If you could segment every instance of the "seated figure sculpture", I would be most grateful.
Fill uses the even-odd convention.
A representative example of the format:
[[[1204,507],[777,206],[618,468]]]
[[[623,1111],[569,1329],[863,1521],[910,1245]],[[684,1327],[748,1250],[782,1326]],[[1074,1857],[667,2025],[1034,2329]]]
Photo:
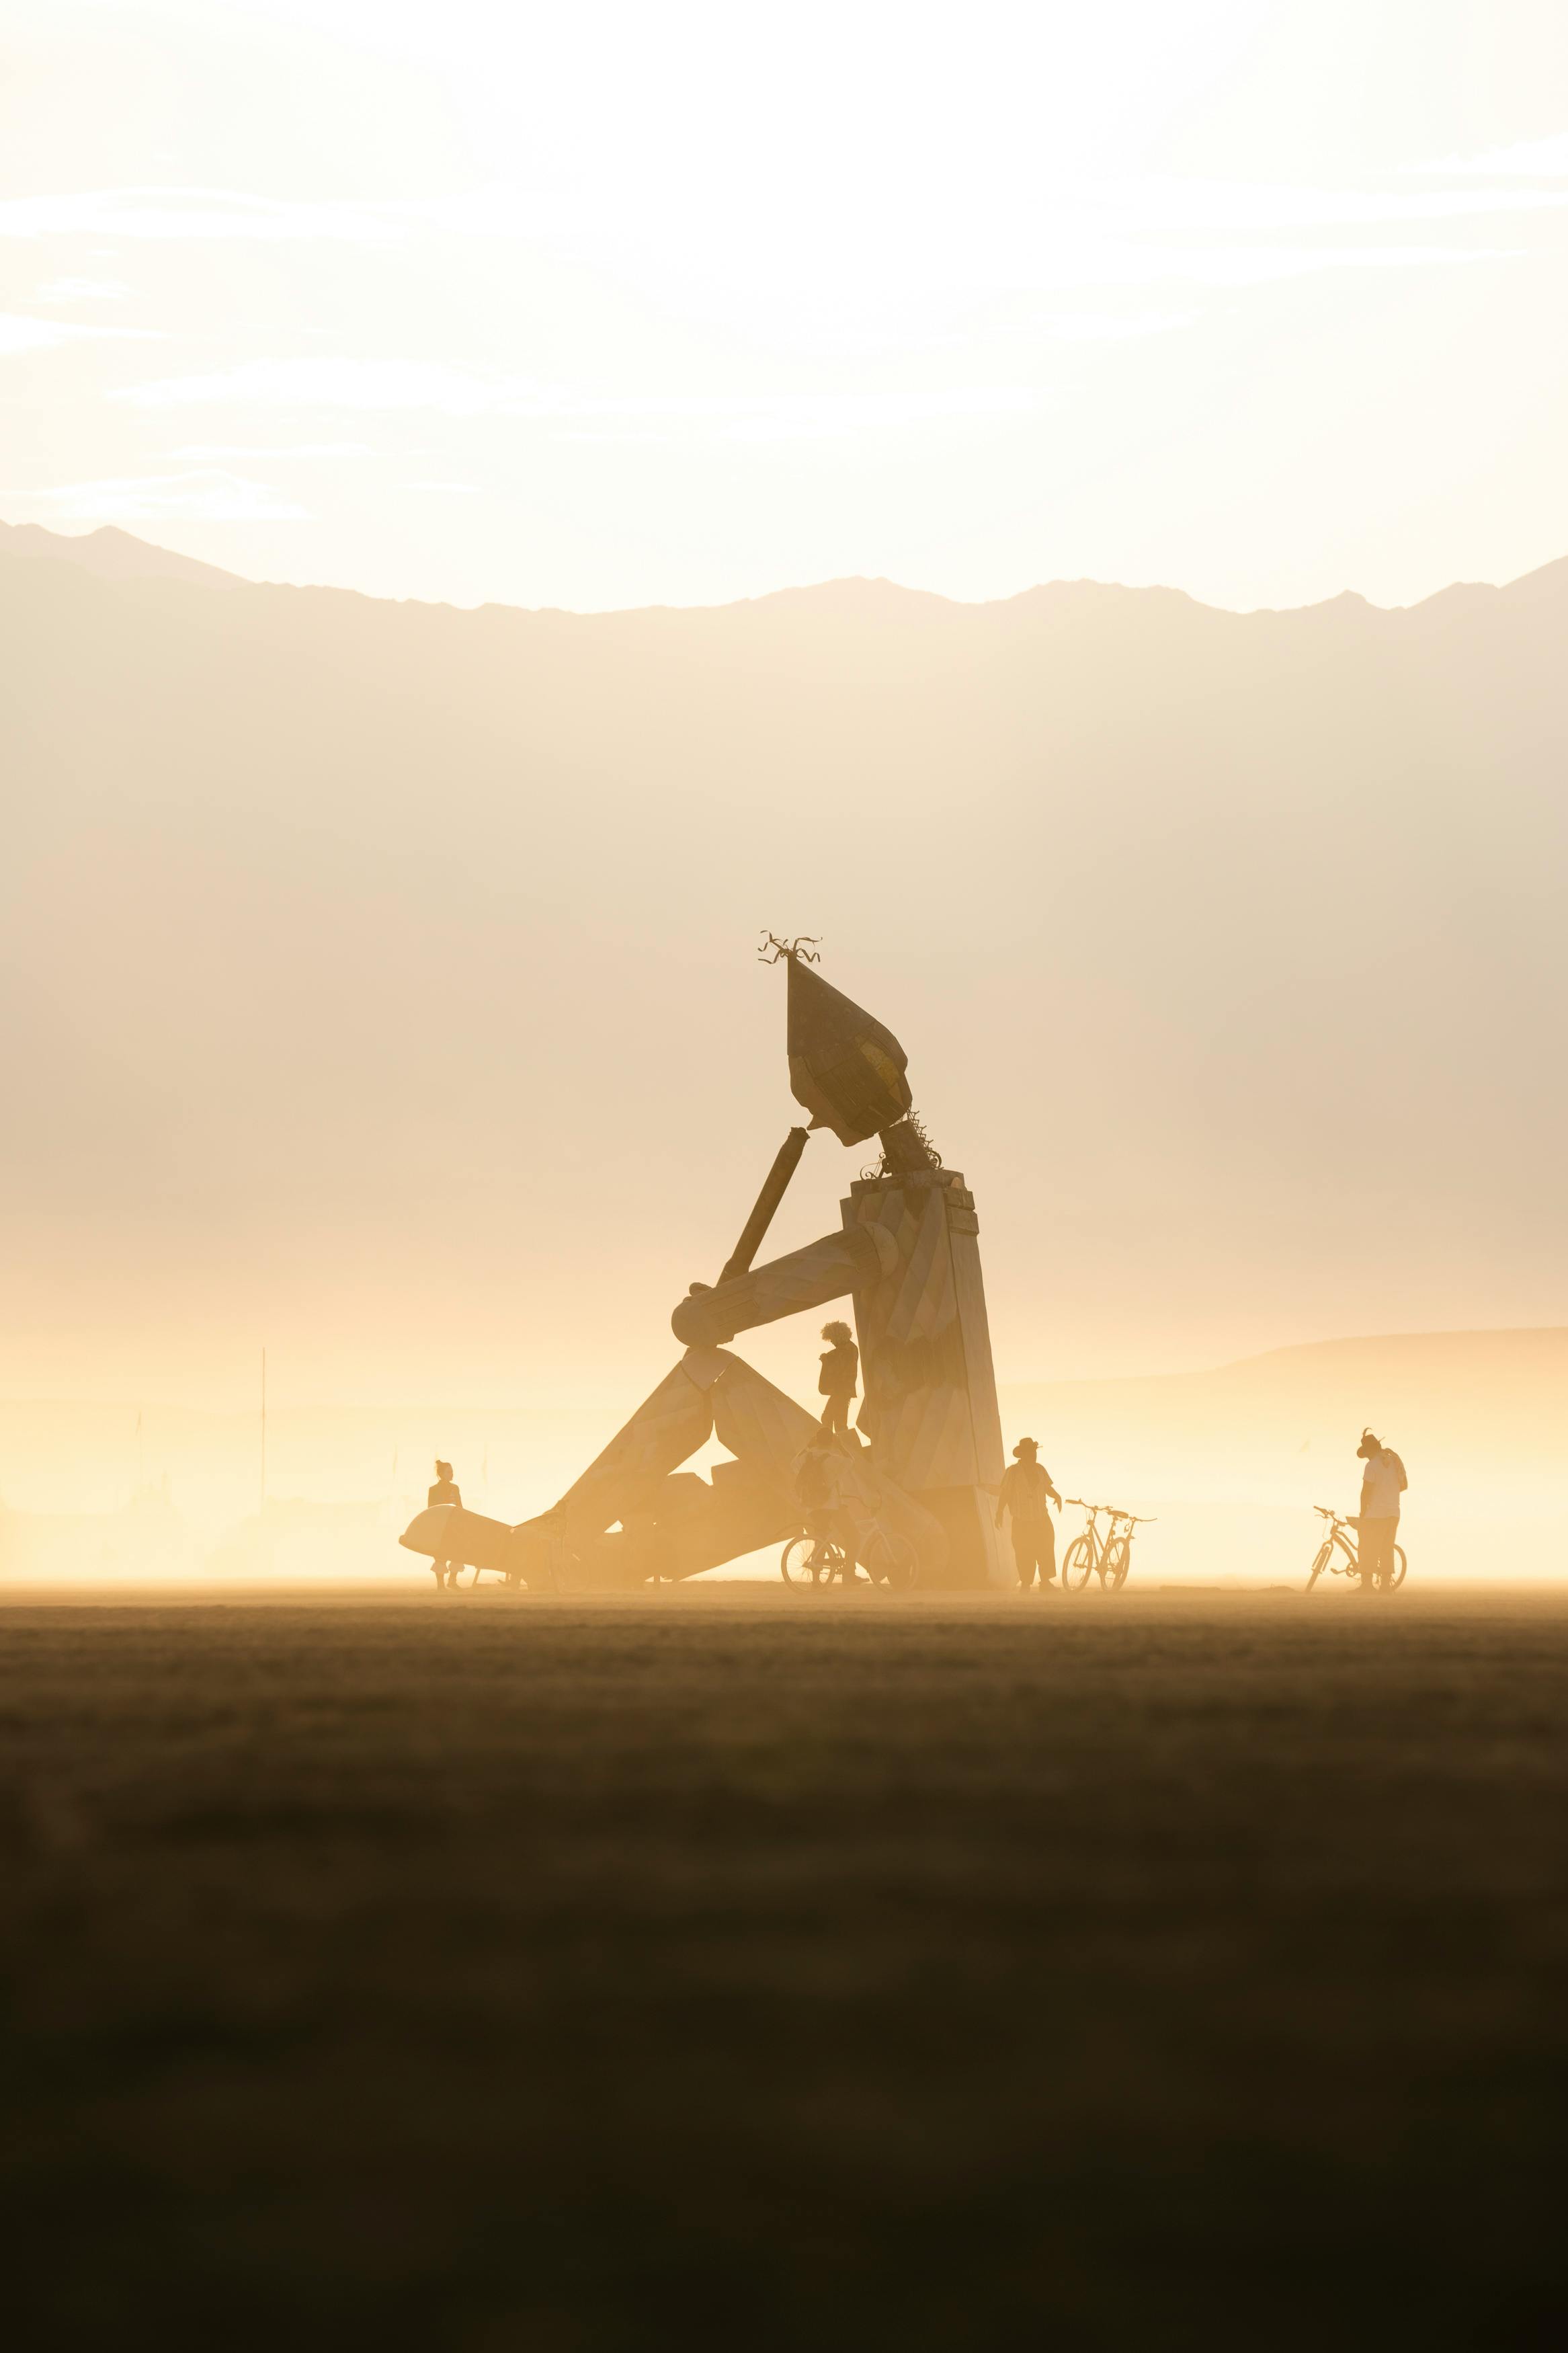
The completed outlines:
[[[769,939],[763,958],[787,966],[787,1060],[792,1093],[811,1116],[811,1128],[793,1127],[715,1283],[694,1282],[670,1319],[685,1354],[552,1511],[514,1528],[460,1513],[461,1525],[424,1512],[400,1540],[416,1552],[463,1557],[533,1588],[558,1584],[563,1562],[584,1587],[623,1588],[658,1577],[690,1577],[802,1530],[792,1468],[805,1447],[822,1439],[822,1424],[728,1349],[739,1333],[848,1296],[856,1314],[863,1388],[859,1431],[828,1439],[846,1453],[840,1482],[845,1526],[895,1528],[915,1554],[922,1584],[973,1587],[1006,1582],[993,1512],[1004,1460],[973,1199],[961,1174],[944,1168],[913,1113],[904,1049],[886,1028],[822,978],[811,941]],[[814,1131],[826,1128],[847,1147],[880,1138],[879,1166],[851,1183],[838,1229],[782,1258],[756,1266],[753,1260]],[[730,1451],[709,1482],[679,1469],[712,1435]]]

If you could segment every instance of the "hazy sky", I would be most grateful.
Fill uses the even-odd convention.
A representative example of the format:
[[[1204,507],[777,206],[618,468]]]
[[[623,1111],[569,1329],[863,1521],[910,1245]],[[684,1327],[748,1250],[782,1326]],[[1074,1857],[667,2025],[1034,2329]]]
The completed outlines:
[[[256,575],[341,582],[382,594],[585,606],[718,600],[835,574],[879,574],[976,598],[1062,575],[1171,582],[1224,604],[1298,603],[1352,586],[1405,602],[1458,576],[1505,578],[1568,551],[1568,8],[1562,0],[1100,0],[934,7],[915,0],[0,0],[6,75],[0,102],[0,513],[76,531],[107,520]]]

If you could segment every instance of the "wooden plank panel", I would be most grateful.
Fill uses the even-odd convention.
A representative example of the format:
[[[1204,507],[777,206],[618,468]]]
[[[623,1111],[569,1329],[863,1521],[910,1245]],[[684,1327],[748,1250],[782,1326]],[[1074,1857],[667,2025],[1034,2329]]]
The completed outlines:
[[[869,1235],[858,1229],[827,1235],[796,1251],[711,1289],[694,1293],[679,1303],[671,1319],[677,1336],[688,1345],[720,1344],[744,1331],[841,1297],[880,1278],[881,1263]]]
[[[694,1381],[683,1362],[673,1368],[557,1504],[556,1510],[569,1523],[602,1531],[621,1515],[620,1493],[641,1482],[668,1474],[706,1441],[712,1430],[712,1409],[708,1388]]]
[[[975,1483],[976,1471],[967,1398],[960,1388],[946,1386],[925,1392],[905,1466],[906,1482],[915,1493],[929,1487],[949,1487]]]
[[[723,1372],[713,1391],[714,1430],[719,1440],[739,1460],[765,1467],[776,1475],[786,1477],[797,1453],[820,1429],[816,1419],[740,1358],[721,1353]]]
[[[993,1488],[1004,1475],[1005,1453],[977,1238],[963,1232],[951,1235],[951,1251],[961,1333],[963,1339],[978,1477],[983,1485]]]

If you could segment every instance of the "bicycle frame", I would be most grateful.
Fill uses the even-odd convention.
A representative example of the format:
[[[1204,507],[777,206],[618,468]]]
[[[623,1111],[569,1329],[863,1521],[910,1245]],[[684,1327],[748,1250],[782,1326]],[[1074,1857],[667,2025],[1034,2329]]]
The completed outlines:
[[[1343,1564],[1331,1560],[1324,1564],[1326,1572],[1333,1575],[1360,1574],[1359,1548],[1355,1533],[1345,1519],[1327,1507],[1314,1506],[1314,1510],[1329,1523],[1325,1539],[1345,1556]]]
[[[1111,1507],[1091,1504],[1080,1498],[1065,1498],[1069,1506],[1083,1509],[1089,1515],[1084,1530],[1079,1533],[1088,1539],[1089,1550],[1089,1574],[1098,1573],[1115,1534],[1115,1521],[1120,1515]],[[1110,1533],[1102,1539],[1100,1534],[1098,1522],[1101,1513],[1110,1516],[1111,1524]]]
[[[1326,1506],[1311,1507],[1328,1525],[1309,1575],[1307,1590],[1310,1592],[1321,1574],[1360,1577],[1363,1574],[1359,1552],[1359,1532],[1347,1518]],[[1392,1549],[1391,1577],[1378,1580],[1381,1589],[1397,1589],[1404,1582],[1408,1566],[1402,1547],[1395,1543]]]
[[[1108,1592],[1119,1591],[1125,1581],[1131,1567],[1131,1546],[1135,1527],[1148,1523],[1145,1515],[1137,1515],[1121,1507],[1094,1504],[1082,1498],[1068,1497],[1065,1503],[1088,1514],[1086,1527],[1069,1543],[1062,1562],[1061,1578],[1064,1592],[1083,1588],[1091,1575],[1100,1575],[1102,1589]],[[1103,1515],[1109,1525],[1102,1536],[1099,1522]],[[1073,1579],[1079,1566],[1083,1569],[1075,1585]]]

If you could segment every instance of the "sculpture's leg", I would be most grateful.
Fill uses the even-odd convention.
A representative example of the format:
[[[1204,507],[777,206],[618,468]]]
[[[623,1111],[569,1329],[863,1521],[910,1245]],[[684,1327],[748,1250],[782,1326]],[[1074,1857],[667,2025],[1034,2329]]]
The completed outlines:
[[[715,1465],[710,1483],[679,1474],[647,1490],[623,1536],[599,1538],[595,1556],[607,1581],[622,1582],[654,1575],[689,1577],[799,1532],[805,1522],[795,1491],[795,1464],[804,1447],[823,1442],[818,1420],[731,1352],[712,1350],[702,1360],[718,1370],[710,1390],[714,1434],[735,1459]],[[949,1564],[949,1545],[943,1525],[883,1472],[865,1451],[837,1448],[843,1507],[860,1539],[878,1524],[909,1540],[925,1575],[940,1578]]]
[[[517,1532],[525,1547],[565,1518],[575,1523],[574,1543],[589,1582],[626,1587],[656,1577],[688,1577],[797,1533],[802,1522],[794,1492],[793,1465],[803,1446],[821,1434],[815,1418],[739,1358],[718,1349],[692,1349],[676,1370],[689,1388],[701,1388],[704,1419],[684,1426],[700,1433],[675,1460],[658,1458],[667,1438],[672,1448],[682,1427],[672,1409],[684,1406],[672,1374],[552,1514]],[[710,1483],[695,1475],[669,1475],[712,1430],[734,1459],[715,1466]],[[602,1533],[616,1517],[623,1522],[621,1533]]]
[[[801,1450],[822,1433],[817,1419],[738,1357],[724,1350],[712,1351],[723,1367],[712,1391],[714,1435],[740,1461],[787,1478]]]
[[[713,1349],[690,1349],[553,1508],[552,1518],[561,1525],[596,1534],[621,1516],[622,1501],[637,1494],[648,1481],[661,1479],[683,1462],[706,1441],[712,1430],[711,1387],[720,1370]]]
[[[657,1575],[685,1578],[799,1533],[804,1521],[795,1492],[795,1464],[804,1447],[822,1440],[817,1419],[738,1356],[717,1349],[691,1349],[552,1511],[513,1528],[449,1505],[421,1512],[400,1540],[413,1551],[494,1569],[548,1591],[557,1588],[563,1557],[570,1557],[585,1584],[625,1588]],[[840,1461],[847,1510],[861,1532],[879,1521],[910,1538],[925,1571],[940,1574],[947,1547],[942,1526],[856,1448]],[[678,1468],[712,1433],[733,1458],[715,1465],[710,1482]],[[620,1533],[604,1533],[616,1519],[623,1523]]]

